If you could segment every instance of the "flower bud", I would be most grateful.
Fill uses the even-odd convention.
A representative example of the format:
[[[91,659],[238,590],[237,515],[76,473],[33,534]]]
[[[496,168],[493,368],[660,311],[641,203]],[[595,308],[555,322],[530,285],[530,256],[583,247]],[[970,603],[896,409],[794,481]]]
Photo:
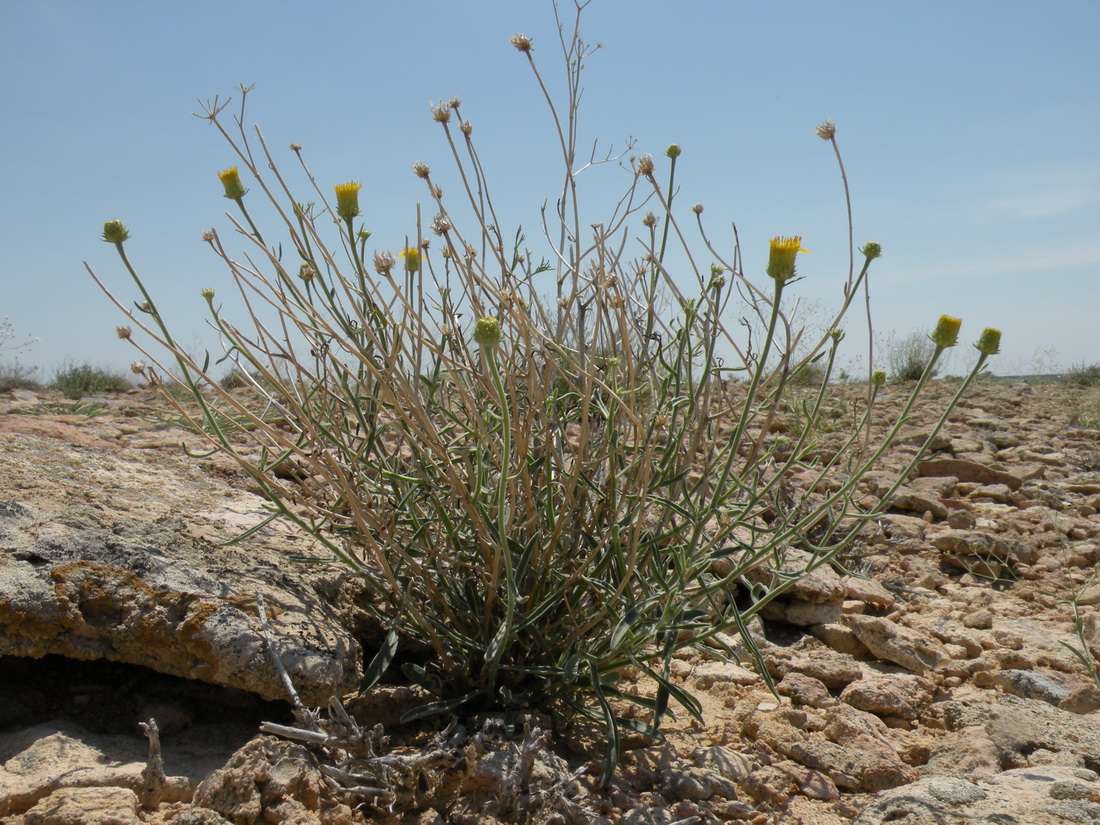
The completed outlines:
[[[350,181],[334,186],[337,199],[337,214],[347,222],[360,214],[358,199],[361,186],[358,182]]]
[[[675,159],[681,154],[682,150],[678,144],[673,143],[668,146],[665,152],[665,155],[670,158]]]
[[[801,236],[785,237],[777,236],[770,241],[769,259],[767,267],[767,274],[779,283],[787,281],[795,275],[795,260],[798,252],[810,252],[801,248]]]
[[[203,288],[200,292],[201,297],[202,297],[208,301],[212,300],[215,294],[215,290],[211,287],[206,287],[208,288]]]
[[[879,243],[875,242],[868,242],[860,250],[865,256],[867,260],[872,260],[881,256],[881,247]]]
[[[881,370],[874,370],[872,374],[872,384],[876,387],[881,387],[885,383],[886,377],[885,371]]]
[[[956,345],[962,321],[961,319],[946,315],[942,315],[929,338],[938,346],[944,348],[952,347]]]
[[[105,221],[102,239],[106,242],[120,244],[130,238],[130,234],[122,222],[117,220]]]
[[[489,317],[479,319],[476,323],[473,335],[474,341],[481,346],[487,348],[491,348],[495,347],[500,343],[502,335],[500,322],[497,318]]]
[[[308,283],[310,281],[317,275],[317,269],[309,262],[301,264],[298,275],[301,280]]]
[[[248,191],[243,185],[239,176],[238,167],[234,166],[219,172],[218,176],[222,183],[225,191],[225,197],[234,200],[238,200],[244,196]]]
[[[975,347],[985,355],[994,355],[999,353],[999,347],[1001,336],[1001,331],[993,328],[985,328],[980,335]]]

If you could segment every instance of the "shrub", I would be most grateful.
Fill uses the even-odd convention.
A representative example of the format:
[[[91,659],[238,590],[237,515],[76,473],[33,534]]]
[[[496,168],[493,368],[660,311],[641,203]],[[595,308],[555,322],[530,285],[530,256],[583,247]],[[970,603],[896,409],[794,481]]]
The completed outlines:
[[[77,399],[90,395],[129,390],[133,385],[127,377],[120,373],[85,363],[80,365],[70,364],[63,365],[56,370],[53,378],[49,385],[50,389],[59,391],[68,398]]]
[[[915,381],[920,379],[931,361],[935,346],[924,331],[912,331],[903,337],[897,338],[891,335],[885,344],[885,358],[888,374],[892,380],[903,381]],[[934,377],[939,373],[939,369],[934,367],[930,377]]]
[[[1063,381],[1073,385],[1090,387],[1100,385],[1100,363],[1089,365],[1082,364],[1070,366],[1062,376]]]
[[[38,367],[29,367],[16,360],[8,363],[0,363],[0,392],[5,392],[17,389],[39,391],[43,389],[43,385],[37,379]]]
[[[700,206],[692,210],[701,246],[694,251],[672,205],[679,146],[666,150],[668,185],[657,182],[658,161],[647,155],[633,157],[619,210],[600,223],[575,198],[577,111],[573,97],[562,108],[546,97],[563,137],[563,191],[549,264],[525,245],[521,232],[506,240],[458,99],[431,107],[464,182],[470,229],[464,231],[426,163],[413,164],[436,214],[428,226],[410,226],[415,243],[398,254],[379,248],[369,255],[355,181],[315,190],[317,206],[295,201],[266,142],[223,126],[224,105],[209,103],[205,115],[229,142],[241,165],[219,173],[226,194],[239,208],[238,237],[265,266],[240,267],[214,229],[205,238],[255,308],[242,326],[223,317],[213,289],[201,290],[212,320],[239,369],[260,374],[277,426],[207,376],[207,362],[178,346],[127,254],[128,230],[117,220],[103,227],[143,298],[144,316],[111,295],[133,324],[168,347],[170,368],[191,388],[200,412],[166,399],[250,475],[271,501],[272,513],[300,526],[369,583],[377,598],[375,609],[394,633],[428,645],[434,656],[403,671],[435,697],[405,718],[441,712],[564,706],[606,725],[609,771],[617,762],[621,727],[655,736],[672,702],[698,716],[699,702],[669,677],[672,654],[686,647],[713,656],[725,632],[737,630],[801,576],[831,561],[881,509],[860,510],[854,503],[859,483],[904,422],[925,382],[921,380],[883,444],[859,450],[860,420],[830,457],[815,461],[814,439],[846,312],[880,247],[868,243],[828,331],[794,358],[786,304],[801,238],[773,238],[762,285],[740,270],[740,249],[726,261],[704,233]],[[821,387],[798,404],[808,423],[778,451],[768,435],[792,376],[810,362],[823,367]],[[240,167],[283,217],[282,225],[260,231],[250,216]],[[740,294],[760,319],[763,338],[746,347],[725,322]],[[800,495],[787,479],[811,467],[820,476],[838,469],[838,482],[824,498]],[[563,39],[571,87],[576,89],[586,49],[576,31]],[[932,365],[957,339],[958,321],[945,317],[936,330]],[[673,278],[664,263],[669,242],[691,266],[688,285]],[[142,373],[155,384],[168,368],[136,338],[130,339],[149,361]],[[988,330],[972,378],[997,347],[998,332]],[[543,87],[526,37],[512,39]],[[619,678],[628,667],[654,686],[653,693]],[[246,433],[221,427],[227,417],[250,422]],[[388,644],[370,671],[376,675],[393,650]],[[663,312],[658,292],[673,296]],[[818,134],[834,142],[828,122]]]

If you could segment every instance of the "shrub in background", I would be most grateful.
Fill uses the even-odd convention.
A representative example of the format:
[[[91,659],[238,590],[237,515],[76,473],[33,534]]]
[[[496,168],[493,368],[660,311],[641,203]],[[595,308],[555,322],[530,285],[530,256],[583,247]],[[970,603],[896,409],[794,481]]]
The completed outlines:
[[[232,223],[247,254],[238,257],[213,229],[204,238],[249,301],[246,318],[224,318],[212,288],[201,290],[230,360],[279,415],[278,426],[209,376],[211,364],[179,347],[128,256],[129,231],[117,220],[103,227],[140,293],[137,310],[110,296],[153,345],[126,334],[145,358],[134,367],[155,384],[169,367],[193,393],[196,408],[165,399],[253,478],[271,502],[271,514],[296,523],[372,585],[379,616],[395,633],[428,645],[435,655],[404,674],[430,690],[435,700],[407,715],[563,706],[602,720],[608,733],[608,777],[617,761],[622,727],[655,736],[672,703],[698,715],[699,702],[669,676],[672,654],[689,646],[709,655],[801,576],[833,560],[877,512],[854,505],[858,485],[899,429],[942,354],[956,342],[960,322],[945,316],[936,327],[929,363],[896,424],[880,444],[864,447],[859,438],[882,378],[868,382],[870,403],[840,449],[821,459],[810,424],[780,445],[768,433],[793,377],[811,363],[823,370],[820,388],[799,405],[809,423],[820,416],[846,313],[880,248],[864,245],[862,268],[847,275],[844,300],[826,334],[808,347],[788,322],[785,297],[795,287],[799,237],[775,237],[750,278],[742,269],[739,248],[727,261],[706,238],[700,205],[689,211],[700,241],[693,243],[672,204],[679,147],[670,145],[661,166],[648,154],[629,158],[623,198],[610,216],[589,216],[577,198],[577,104],[581,65],[591,51],[575,30],[562,40],[572,93],[560,105],[547,93],[527,36],[511,40],[530,67],[562,141],[562,181],[548,261],[502,229],[459,99],[430,109],[456,163],[465,205],[452,210],[426,163],[413,164],[435,217],[390,249],[368,249],[370,234],[360,223],[359,183],[319,186],[292,144],[315,203],[297,200],[261,134],[244,130],[244,99],[233,131],[216,99],[205,111],[239,159],[218,177],[242,216]],[[250,216],[242,172],[281,219],[262,233]],[[808,468],[841,480],[826,496],[802,494],[787,480]],[[725,319],[737,310],[756,315],[765,334],[749,348]],[[997,346],[999,332],[984,332],[976,365],[959,396]],[[836,148],[835,127],[826,122],[817,133]],[[620,678],[631,667],[653,690]],[[292,461],[299,473],[275,472]]]
[[[121,373],[88,364],[64,364],[56,370],[48,388],[61,392],[66,398],[79,399],[91,395],[128,390],[133,386],[128,377]]]
[[[924,331],[915,330],[900,338],[892,335],[887,340],[884,348],[887,371],[893,380],[906,381],[916,381],[920,379],[931,361],[935,346]],[[934,368],[933,377],[939,373],[939,368]]]

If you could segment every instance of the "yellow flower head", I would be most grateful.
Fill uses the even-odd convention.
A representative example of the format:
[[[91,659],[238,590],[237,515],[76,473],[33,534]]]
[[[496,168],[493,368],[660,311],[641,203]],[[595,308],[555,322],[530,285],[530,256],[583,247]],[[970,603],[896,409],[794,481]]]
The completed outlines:
[[[350,220],[360,214],[358,199],[361,187],[360,183],[352,181],[334,186],[337,199],[337,214],[346,221]]]
[[[767,270],[767,274],[778,282],[784,282],[795,276],[795,261],[797,253],[810,251],[801,247],[801,236],[785,237],[777,236],[771,240]]]
[[[415,273],[419,270],[421,251],[417,248],[405,248],[399,253],[400,257],[404,258],[406,271],[410,273]]]
[[[219,172],[218,176],[222,183],[225,191],[225,197],[234,200],[238,200],[244,196],[248,190],[242,184],[238,170],[238,167],[234,166]]]
[[[944,348],[952,347],[956,345],[962,322],[961,319],[946,315],[942,315],[929,338],[938,346]]]
[[[980,335],[978,340],[975,345],[978,350],[985,355],[993,355],[999,353],[999,347],[1001,336],[1001,331],[993,328],[985,328]]]

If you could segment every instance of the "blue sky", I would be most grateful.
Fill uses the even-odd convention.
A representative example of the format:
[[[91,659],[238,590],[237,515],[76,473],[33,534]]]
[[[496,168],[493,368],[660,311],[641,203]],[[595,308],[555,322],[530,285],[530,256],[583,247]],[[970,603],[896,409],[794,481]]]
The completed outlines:
[[[799,291],[814,318],[836,305],[847,268],[847,236],[841,185],[832,151],[812,130],[826,116],[835,121],[853,195],[856,242],[879,241],[885,254],[871,270],[875,325],[880,336],[930,328],[942,312],[964,318],[962,341],[973,341],[984,325],[1003,329],[1002,354],[990,366],[1003,375],[1100,360],[1100,4],[1093,0],[964,2],[778,2],[595,0],[584,14],[584,35],[604,45],[587,63],[581,143],[621,148],[628,136],[659,159],[670,141],[681,144],[679,211],[701,201],[710,235],[728,245],[728,223],[738,225],[748,275],[762,274],[769,237],[800,234],[812,254],[801,257]],[[85,259],[128,300],[132,291],[112,248],[98,240],[104,219],[122,219],[133,233],[127,249],[181,340],[212,347],[198,290],[210,285],[227,295],[229,278],[200,239],[205,228],[229,232],[217,172],[235,160],[211,126],[192,116],[202,99],[231,96],[239,83],[256,83],[246,115],[291,167],[290,142],[299,143],[322,185],[362,181],[364,218],[380,248],[400,248],[424,194],[409,165],[423,159],[448,191],[447,147],[427,105],[459,95],[490,177],[503,225],[523,224],[532,243],[538,240],[537,209],[558,188],[554,135],[527,63],[507,42],[515,31],[532,36],[540,68],[559,88],[563,73],[550,4],[542,0],[355,2],[75,2],[7,0],[1,4],[0,102],[4,123],[0,169],[0,317],[9,316],[16,335],[42,339],[21,362],[41,365],[46,377],[64,360],[125,366],[134,354],[112,331],[122,320],[83,270]],[[603,205],[628,182],[624,172],[607,165],[586,174],[584,195]],[[865,332],[856,314],[842,360],[859,358]],[[957,356],[958,372],[974,351]]]

